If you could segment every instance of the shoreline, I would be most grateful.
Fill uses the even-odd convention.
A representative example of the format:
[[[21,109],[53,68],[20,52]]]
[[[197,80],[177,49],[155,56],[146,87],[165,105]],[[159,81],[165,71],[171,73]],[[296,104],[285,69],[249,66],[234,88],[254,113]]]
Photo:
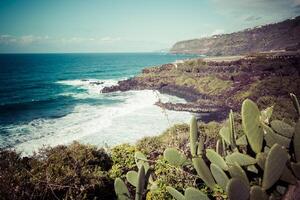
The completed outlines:
[[[214,121],[223,121],[226,117],[230,109],[234,111],[239,111],[241,99],[249,98],[255,101],[262,96],[286,97],[289,93],[282,93],[282,91],[276,91],[272,89],[260,92],[257,88],[263,87],[264,83],[269,81],[273,84],[273,80],[278,79],[278,75],[283,75],[289,80],[296,75],[294,71],[299,71],[298,65],[300,58],[300,53],[288,52],[280,54],[276,52],[267,55],[263,53],[252,54],[240,56],[229,56],[200,58],[184,60],[143,69],[141,73],[134,77],[124,80],[118,82],[118,85],[103,88],[102,93],[108,93],[118,91],[143,90],[157,90],[162,93],[179,97],[185,99],[188,103],[181,104],[168,102],[164,103],[156,101],[156,105],[164,109],[178,111],[184,111],[194,113],[201,113],[206,114],[207,118],[200,118],[203,122]]]

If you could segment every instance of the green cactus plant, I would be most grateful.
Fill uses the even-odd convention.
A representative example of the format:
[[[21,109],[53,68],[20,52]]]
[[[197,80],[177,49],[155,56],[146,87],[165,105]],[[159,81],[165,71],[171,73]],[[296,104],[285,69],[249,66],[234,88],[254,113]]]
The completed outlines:
[[[139,168],[138,174],[137,183],[136,191],[135,200],[142,200],[145,184],[145,169],[143,165]]]
[[[233,153],[227,156],[226,157],[225,159],[228,164],[232,164],[236,163],[241,166],[246,166],[256,164],[257,160],[254,158],[246,154],[241,153],[237,152],[233,152]]]
[[[233,112],[234,111],[230,110],[229,117],[229,127],[230,139],[230,143],[233,149],[237,148],[236,147],[236,135],[235,131],[234,120]]]
[[[130,200],[130,194],[125,183],[120,178],[116,178],[114,184],[115,191],[117,196],[118,200]]]
[[[285,148],[289,148],[291,140],[291,139],[284,136],[278,134],[273,131],[273,129],[268,126],[264,124],[262,124],[263,128],[265,133],[264,138],[268,147],[272,147],[276,143],[281,145],[285,147]]]
[[[296,163],[291,163],[291,167],[293,171],[293,172],[298,179],[300,179],[300,162]]]
[[[229,180],[229,179],[223,170],[217,165],[213,163],[210,165],[210,169],[213,176],[219,186],[224,190],[226,190],[226,186]]]
[[[287,160],[289,159],[287,151],[281,146],[277,144],[273,145],[268,154],[266,160],[264,170],[262,185],[263,190],[266,190],[270,188],[280,177],[286,165]]]
[[[255,153],[259,153],[260,152],[262,148],[263,138],[263,130],[261,125],[260,116],[261,118],[260,112],[256,104],[252,101],[248,99],[247,99],[243,102],[242,107],[242,124],[249,143],[252,149]]]
[[[190,127],[190,145],[191,153],[193,157],[196,157],[197,153],[197,148],[198,138],[198,134],[197,121],[195,116],[193,116],[191,120]]]
[[[295,94],[290,93],[291,98],[295,108],[298,115],[299,120],[300,118],[300,107],[299,102]]]
[[[165,159],[172,165],[177,166],[182,166],[187,160],[186,156],[178,151],[177,149],[173,148],[167,148],[164,152],[163,154]]]
[[[296,123],[294,136],[293,140],[293,144],[295,156],[297,162],[300,162],[300,121],[299,119],[297,123]]]
[[[274,120],[270,122],[272,129],[276,131],[279,134],[285,137],[291,138],[292,137],[294,132],[294,128],[288,124],[282,121],[278,120]]]
[[[127,171],[126,177],[127,181],[132,185],[135,187],[137,187],[138,175],[139,174],[135,171],[129,171],[128,173]]]
[[[206,156],[209,160],[210,162],[215,164],[219,166],[220,168],[224,170],[228,170],[228,166],[222,156],[221,156],[216,152],[212,149],[206,149]]]
[[[237,178],[245,182],[245,184],[249,186],[250,184],[249,185],[249,180],[245,172],[241,166],[236,163],[233,164],[233,166],[232,164],[228,170],[230,174],[231,177],[233,178]]]
[[[226,190],[230,200],[248,200],[250,195],[250,190],[249,186],[245,184],[245,182],[237,178],[234,178],[230,179],[227,185]]]
[[[271,116],[272,116],[274,106],[273,106],[266,108],[267,109],[261,111],[261,119],[263,123],[268,124],[269,124]]]
[[[188,200],[209,200],[209,199],[206,194],[205,194],[199,190],[195,188],[191,187],[188,187],[185,191],[185,199]]]
[[[199,157],[197,158],[193,158],[193,160],[192,160],[194,168],[195,168],[198,175],[205,183],[206,185],[212,189],[214,188],[216,183],[215,182],[212,175],[210,170],[203,159]]]
[[[286,166],[283,171],[281,177],[280,175],[280,180],[281,180],[287,183],[292,184],[293,184],[293,185],[297,183],[297,179],[293,174],[291,170]]]
[[[166,190],[177,200],[186,200],[183,194],[182,194],[178,191],[172,187],[168,186],[167,185]]]

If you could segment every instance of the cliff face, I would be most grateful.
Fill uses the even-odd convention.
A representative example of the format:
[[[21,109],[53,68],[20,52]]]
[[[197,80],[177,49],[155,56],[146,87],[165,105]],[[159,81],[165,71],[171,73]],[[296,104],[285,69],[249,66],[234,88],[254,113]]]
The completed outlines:
[[[205,38],[182,41],[178,42],[171,48],[170,53],[182,53],[203,54],[211,56],[224,55],[236,55],[256,52],[276,50],[283,50],[287,48],[299,48],[300,40],[300,16],[296,17],[298,18],[286,20],[282,22],[274,24],[271,24],[251,29],[247,29],[242,31],[229,34],[217,35],[210,37]]]

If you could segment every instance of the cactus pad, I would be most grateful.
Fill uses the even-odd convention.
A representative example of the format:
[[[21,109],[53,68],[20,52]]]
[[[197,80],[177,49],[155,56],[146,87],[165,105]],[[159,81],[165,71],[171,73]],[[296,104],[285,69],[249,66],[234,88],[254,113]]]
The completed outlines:
[[[288,138],[278,134],[273,131],[269,126],[265,125],[263,125],[263,128],[265,133],[264,138],[266,142],[267,146],[271,147],[276,143],[281,145],[287,148],[289,148],[291,140],[291,139]]]
[[[291,167],[293,171],[293,172],[298,179],[300,179],[300,162],[296,162],[298,163],[291,163]]]
[[[232,164],[236,163],[241,166],[253,165],[254,164],[257,162],[256,159],[248,155],[237,152],[235,152],[227,156],[226,157],[225,159],[228,164]]]
[[[273,185],[280,177],[286,165],[286,163],[289,157],[287,151],[279,145],[275,144],[276,145],[273,145],[268,154],[266,160],[265,164],[263,177],[262,186],[263,189],[266,190],[273,186]]]
[[[245,182],[237,178],[233,178],[231,179],[230,179],[227,185],[226,190],[227,193],[230,200],[248,200],[249,198],[249,186],[244,183]]]
[[[135,187],[137,187],[137,183],[138,173],[135,171],[129,171],[128,173],[127,171],[126,178],[129,183]]]
[[[191,153],[194,158],[197,154],[197,148],[198,136],[198,132],[197,121],[194,115],[191,120],[190,127],[190,143]]]
[[[172,187],[168,186],[167,185],[166,190],[177,200],[185,200],[185,198],[183,194],[182,194],[178,191]]]
[[[120,178],[116,178],[114,184],[115,191],[117,196],[118,200],[130,200],[130,194],[125,184]]]
[[[194,158],[192,159],[194,167],[196,170],[199,177],[204,181],[206,185],[212,189],[213,189],[216,183],[215,182],[209,168],[208,167],[202,158],[198,157],[200,158]]]
[[[255,153],[259,153],[260,152],[262,148],[263,138],[263,130],[261,126],[260,117],[260,112],[256,104],[252,101],[248,99],[247,99],[243,102],[242,107],[242,121],[243,129],[246,134],[249,143],[252,149]]]
[[[228,171],[229,171],[231,178],[237,178],[245,182],[246,185],[249,186],[249,181],[247,176],[245,172],[242,167],[241,167],[236,163],[230,166]]]
[[[147,158],[143,153],[138,151],[139,152],[135,152],[135,161],[138,168],[140,169],[140,168],[143,164],[145,171],[146,172],[147,172],[149,168],[149,163],[147,162]]]
[[[185,163],[187,159],[185,155],[179,152],[177,149],[173,148],[168,148],[164,151],[164,155],[163,153],[165,159],[172,165],[177,166],[181,166]]]
[[[185,199],[188,200],[209,200],[209,199],[206,194],[205,194],[201,191],[197,189],[192,187],[188,187],[185,191]]]
[[[294,132],[294,128],[288,124],[282,121],[278,120],[274,120],[270,123],[273,130],[274,130],[279,134],[286,137],[290,138],[292,137]]]
[[[222,156],[221,156],[213,150],[211,149],[207,149],[206,152],[206,156],[209,160],[212,163],[218,165],[221,169],[226,170],[228,170],[228,167]]]
[[[300,162],[300,121],[299,119],[295,127],[295,131],[293,141],[294,150],[297,163],[298,162]]]
[[[219,166],[215,164],[211,164],[210,169],[213,176],[219,186],[224,190],[226,190],[226,186],[229,180],[229,179],[225,173]]]

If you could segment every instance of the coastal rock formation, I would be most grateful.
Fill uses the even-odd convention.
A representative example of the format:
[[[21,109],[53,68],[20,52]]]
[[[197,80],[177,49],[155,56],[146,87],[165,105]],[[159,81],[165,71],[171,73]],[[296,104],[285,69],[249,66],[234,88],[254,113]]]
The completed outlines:
[[[202,54],[211,56],[230,55],[239,55],[248,53],[265,51],[278,50],[296,50],[300,48],[300,16],[294,19],[291,19],[278,23],[261,26],[229,34],[215,35],[211,37],[182,41],[178,42],[171,48],[170,53],[181,53]]]
[[[138,90],[148,89],[161,91],[160,92],[184,98],[188,103],[184,104],[166,103],[159,102],[156,104],[162,108],[179,111],[186,111],[196,113],[215,113],[216,119],[221,117],[231,109],[238,111],[241,102],[246,98],[250,98],[261,103],[261,105],[273,103],[278,99],[283,98],[289,98],[288,94],[292,92],[300,96],[300,54],[285,52],[281,54],[275,53],[250,55],[236,59],[213,59],[199,59],[187,60],[176,65],[170,64],[144,69],[140,75],[127,80],[119,81],[118,85],[106,87],[102,90],[103,93],[119,91]]]

